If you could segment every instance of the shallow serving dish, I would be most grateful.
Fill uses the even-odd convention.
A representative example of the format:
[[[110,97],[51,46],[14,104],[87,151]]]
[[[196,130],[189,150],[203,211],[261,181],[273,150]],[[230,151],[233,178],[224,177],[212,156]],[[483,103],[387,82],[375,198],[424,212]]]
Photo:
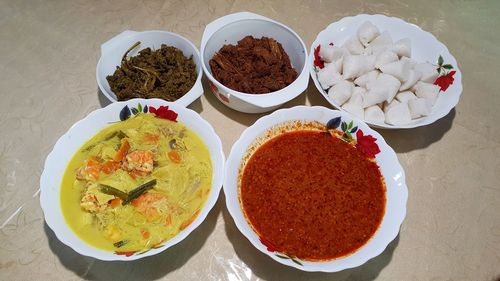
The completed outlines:
[[[128,101],[113,103],[106,107],[92,112],[88,116],[74,124],[57,142],[52,151],[47,157],[40,181],[41,192],[40,199],[41,206],[44,213],[46,223],[55,233],[59,240],[81,254],[103,260],[133,260],[159,253],[178,243],[188,236],[192,231],[202,223],[217,200],[222,184],[225,158],[220,139],[215,132],[212,126],[195,112],[175,103],[171,103],[158,99],[133,99]],[[120,114],[126,105],[129,109],[136,109],[140,103],[142,108],[147,105],[157,108],[163,105],[178,113],[178,120],[198,135],[209,149],[213,170],[211,190],[205,203],[196,219],[187,227],[172,238],[163,243],[160,247],[151,249],[142,253],[136,253],[130,256],[120,255],[93,247],[80,239],[66,223],[61,209],[60,196],[61,182],[68,163],[79,148],[89,139],[112,122],[120,121]]]
[[[305,271],[316,271],[333,272],[358,266],[383,252],[386,247],[398,234],[400,226],[404,219],[406,212],[406,205],[408,193],[405,181],[405,175],[394,151],[389,147],[380,134],[370,128],[363,122],[343,112],[322,107],[315,107],[298,106],[288,109],[281,109],[261,118],[243,132],[241,136],[235,143],[232,148],[226,164],[226,169],[223,187],[226,198],[227,207],[238,228],[257,249],[266,254],[276,261]],[[325,125],[335,117],[336,125],[339,130],[352,121],[350,128],[354,131],[362,130],[365,135],[370,135],[376,138],[375,142],[380,149],[380,153],[376,154],[376,161],[384,178],[386,187],[386,205],[382,221],[378,229],[368,242],[351,254],[333,260],[316,262],[304,261],[272,251],[263,243],[246,220],[240,201],[239,187],[240,183],[240,169],[244,168],[245,162],[253,148],[257,147],[275,135],[271,132],[280,131],[282,127],[297,121],[308,122],[315,121]],[[356,139],[353,132],[352,137]]]
[[[245,12],[240,12],[222,17],[212,22],[206,26],[201,43],[201,56],[203,69],[211,85],[214,94],[222,103],[231,108],[246,113],[259,113],[273,110],[288,101],[300,95],[307,87],[309,81],[309,77],[307,63],[307,50],[304,43],[297,33],[288,27],[280,23],[265,17],[251,13]],[[290,58],[292,66],[297,71],[298,76],[293,83],[280,90],[266,94],[249,94],[236,91],[229,88],[223,85],[213,77],[209,64],[210,59],[226,44],[231,44],[236,45],[238,41],[251,34],[254,38],[269,37],[274,39],[281,43],[285,51]]]
[[[183,106],[189,105],[203,94],[203,87],[201,81],[203,71],[202,70],[199,52],[195,45],[185,38],[175,33],[164,31],[153,30],[140,32],[127,30],[117,35],[101,45],[101,55],[96,68],[96,77],[99,88],[106,98],[112,102],[118,101],[116,95],[112,92],[106,77],[113,74],[117,66],[120,66],[123,54],[134,44],[138,41],[142,42],[139,46],[131,51],[128,55],[129,57],[138,55],[139,51],[148,47],[159,50],[162,44],[175,47],[181,50],[186,57],[193,56],[194,63],[196,64],[197,78],[191,90],[179,99],[173,102]]]
[[[318,90],[332,106],[342,111],[346,111],[333,102],[322,88],[318,81],[314,65],[314,49],[320,44],[327,44],[332,43],[337,46],[341,46],[350,38],[355,35],[358,29],[364,22],[369,21],[373,23],[381,32],[387,30],[393,38],[394,42],[403,38],[407,38],[411,39],[412,55],[411,59],[420,62],[428,62],[436,65],[440,54],[446,63],[451,64],[456,72],[454,76],[454,83],[445,91],[439,93],[436,103],[433,107],[430,115],[413,120],[409,124],[395,126],[384,123],[374,123],[366,122],[371,126],[376,128],[395,129],[412,128],[430,124],[447,115],[458,103],[462,90],[462,76],[456,60],[451,54],[448,49],[444,44],[437,40],[435,36],[414,24],[409,23],[398,18],[381,15],[373,15],[361,14],[356,16],[343,18],[340,20],[331,24],[318,34],[311,46],[309,60],[310,71],[313,82]]]

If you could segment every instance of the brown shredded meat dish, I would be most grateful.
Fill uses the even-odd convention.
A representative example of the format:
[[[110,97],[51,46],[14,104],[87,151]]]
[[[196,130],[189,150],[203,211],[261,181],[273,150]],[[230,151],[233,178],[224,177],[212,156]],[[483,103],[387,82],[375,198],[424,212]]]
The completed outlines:
[[[120,101],[136,98],[158,98],[170,101],[174,101],[185,95],[193,86],[197,78],[196,64],[194,62],[192,56],[188,58],[177,48],[162,44],[160,49],[154,51],[150,48],[146,48],[140,51],[138,55],[128,58],[127,56],[129,52],[138,46],[141,42],[137,42],[124,54],[120,66],[118,66],[113,75],[107,76],[106,78],[112,90]]]
[[[247,36],[234,45],[224,45],[214,56],[209,62],[214,77],[221,83],[229,88],[240,92],[252,94],[262,94],[277,91],[284,88],[292,83],[297,77],[297,72],[292,66],[288,55],[284,50],[281,44],[272,38],[262,37],[261,39],[257,39],[252,36]]]

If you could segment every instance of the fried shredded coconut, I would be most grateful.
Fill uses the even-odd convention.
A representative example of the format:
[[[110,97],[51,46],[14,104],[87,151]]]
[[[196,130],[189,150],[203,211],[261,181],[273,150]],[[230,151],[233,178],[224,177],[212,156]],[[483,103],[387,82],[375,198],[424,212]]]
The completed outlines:
[[[224,85],[236,91],[253,94],[261,94],[273,92],[284,88],[292,83],[297,77],[297,72],[291,65],[290,59],[280,43],[271,38],[264,37],[257,39],[251,36],[247,36],[234,45],[224,45],[214,56],[209,62],[214,77]]]

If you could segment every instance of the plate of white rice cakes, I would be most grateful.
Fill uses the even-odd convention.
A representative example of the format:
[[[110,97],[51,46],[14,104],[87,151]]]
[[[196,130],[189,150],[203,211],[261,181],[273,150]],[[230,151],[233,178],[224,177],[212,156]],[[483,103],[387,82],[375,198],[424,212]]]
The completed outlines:
[[[457,105],[462,91],[461,74],[456,60],[450,53],[445,45],[437,40],[432,34],[423,30],[418,26],[393,17],[363,14],[352,17],[347,17],[329,25],[326,29],[320,32],[311,47],[310,60],[312,78],[318,90],[331,105],[364,121],[373,127],[394,129],[411,128],[428,125],[445,116]]]

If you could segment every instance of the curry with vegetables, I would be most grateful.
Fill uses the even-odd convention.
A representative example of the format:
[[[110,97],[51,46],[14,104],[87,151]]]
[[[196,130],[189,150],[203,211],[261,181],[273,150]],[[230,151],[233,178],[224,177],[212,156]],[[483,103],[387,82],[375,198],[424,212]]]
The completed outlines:
[[[67,223],[84,241],[98,248],[119,253],[128,253],[150,249],[175,236],[194,221],[205,202],[211,189],[212,165],[208,148],[196,134],[178,122],[158,118],[152,113],[140,113],[124,121],[115,123],[104,129],[92,138],[74,155],[67,168],[61,185],[61,206]]]

